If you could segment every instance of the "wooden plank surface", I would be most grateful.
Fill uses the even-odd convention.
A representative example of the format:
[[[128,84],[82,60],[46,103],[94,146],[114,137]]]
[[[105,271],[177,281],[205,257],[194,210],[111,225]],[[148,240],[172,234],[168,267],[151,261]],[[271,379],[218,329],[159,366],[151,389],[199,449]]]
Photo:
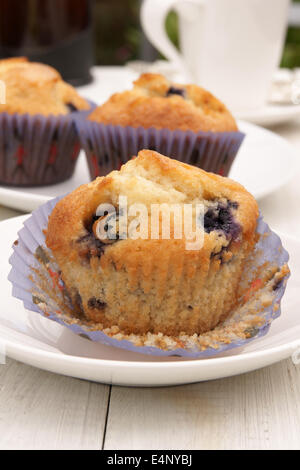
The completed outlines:
[[[235,377],[192,385],[169,388],[147,389],[112,387],[105,442],[105,449],[245,449],[300,449],[300,369],[294,366],[289,359],[264,369]]]
[[[74,379],[53,374],[7,359],[7,365],[0,365],[0,449],[101,449],[103,444],[105,449],[294,449],[300,449],[300,370],[288,360],[255,372],[231,378],[191,385],[157,389],[112,387],[108,415],[109,386]]]
[[[94,383],[62,376],[43,371],[26,365],[7,358],[6,365],[0,365],[0,449],[101,449],[102,447],[109,393],[109,386]]]

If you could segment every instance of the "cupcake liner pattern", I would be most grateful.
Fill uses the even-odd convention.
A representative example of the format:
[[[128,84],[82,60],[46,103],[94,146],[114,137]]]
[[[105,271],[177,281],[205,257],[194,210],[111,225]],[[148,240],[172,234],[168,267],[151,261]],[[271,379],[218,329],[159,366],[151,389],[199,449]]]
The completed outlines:
[[[84,119],[75,119],[81,144],[86,153],[91,177],[93,179],[100,175],[105,175],[111,171],[118,169],[142,149],[150,149],[183,162],[199,167],[207,171],[227,176],[245,135],[240,132],[198,132],[186,131],[150,128],[150,129],[106,125]]]
[[[149,333],[143,337],[136,335],[124,335],[115,327],[103,330],[98,326],[92,325],[71,314],[74,310],[67,292],[61,279],[59,270],[47,252],[43,230],[47,227],[48,218],[60,197],[48,202],[39,208],[25,221],[24,226],[20,231],[18,240],[14,247],[14,252],[10,259],[11,269],[9,279],[13,286],[12,295],[23,302],[25,308],[36,312],[68,328],[75,333],[96,342],[145,354],[164,356],[175,355],[194,358],[209,357],[237,347],[243,346],[255,338],[261,337],[268,332],[271,322],[280,315],[280,302],[285,290],[289,272],[286,266],[289,257],[278,236],[271,231],[266,223],[260,218],[258,224],[257,231],[260,235],[254,254],[248,262],[248,266],[243,277],[246,292],[253,290],[254,294],[224,322],[207,334],[190,336],[182,335],[176,338],[164,336],[160,334],[154,335]],[[268,270],[275,266],[281,275],[275,274],[265,286],[259,286],[257,275]],[[270,282],[272,295],[270,297]],[[50,289],[45,289],[46,284]]]
[[[34,186],[55,184],[64,181],[72,176],[80,149],[80,144],[74,123],[75,115],[83,117],[88,112],[76,112],[68,115],[50,116],[22,114],[9,114],[5,112],[0,114],[0,184],[19,186]]]

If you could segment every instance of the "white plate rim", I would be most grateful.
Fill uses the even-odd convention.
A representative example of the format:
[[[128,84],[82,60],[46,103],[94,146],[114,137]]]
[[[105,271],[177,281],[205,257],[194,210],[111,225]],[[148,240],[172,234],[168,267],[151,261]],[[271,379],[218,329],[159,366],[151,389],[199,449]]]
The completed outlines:
[[[299,172],[300,168],[300,163],[296,150],[292,144],[288,140],[272,131],[261,126],[242,120],[238,120],[238,123],[243,133],[243,126],[255,128],[259,131],[262,131],[266,134],[273,138],[283,141],[286,145],[290,147],[290,156],[295,166],[288,166],[288,170],[280,181],[272,184],[268,184],[268,188],[256,192],[254,196],[257,200],[261,199],[267,196],[280,189],[284,186]]]
[[[236,112],[235,116],[237,120],[247,121],[250,123],[261,126],[270,126],[279,125],[287,122],[300,115],[300,105],[294,104],[285,104],[267,103],[259,109],[240,112]]]
[[[54,359],[60,358],[60,362],[73,363],[84,365],[91,363],[99,364],[110,369],[113,367],[128,367],[133,369],[146,368],[185,368],[189,366],[212,364],[216,364],[221,365],[230,361],[231,363],[244,361],[263,356],[267,358],[280,354],[280,360],[288,357],[300,347],[300,340],[294,340],[290,342],[261,351],[256,351],[230,356],[219,357],[217,358],[197,359],[174,362],[162,361],[163,362],[147,361],[123,361],[104,359],[82,357],[66,354],[60,354],[55,352],[42,350],[26,345],[22,345],[10,340],[3,340],[1,336],[1,328],[0,331],[0,338],[8,348],[6,352],[9,357],[14,358],[14,352],[27,352],[40,358],[41,356],[50,357]],[[287,354],[281,357],[281,353]],[[24,362],[26,362],[24,357]]]

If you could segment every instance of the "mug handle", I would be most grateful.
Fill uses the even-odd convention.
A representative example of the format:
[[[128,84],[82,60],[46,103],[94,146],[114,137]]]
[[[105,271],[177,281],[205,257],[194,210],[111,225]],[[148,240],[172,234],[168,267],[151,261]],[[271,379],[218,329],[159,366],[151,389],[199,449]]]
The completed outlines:
[[[150,42],[160,51],[178,68],[184,71],[188,75],[187,67],[183,58],[183,57],[172,43],[169,38],[165,30],[165,23],[167,15],[172,8],[179,5],[190,3],[199,6],[197,7],[205,5],[205,0],[143,0],[140,15],[141,23],[144,31]]]

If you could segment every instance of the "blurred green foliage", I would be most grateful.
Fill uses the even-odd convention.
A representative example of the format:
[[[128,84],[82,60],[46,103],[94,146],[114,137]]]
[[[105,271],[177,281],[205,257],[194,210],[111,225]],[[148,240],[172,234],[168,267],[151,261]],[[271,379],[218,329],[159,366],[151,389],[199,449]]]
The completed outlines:
[[[166,30],[169,37],[174,44],[175,46],[179,47],[178,27],[178,15],[173,11],[171,11],[168,15],[166,21]]]
[[[281,63],[281,67],[285,67],[290,68],[300,67],[300,26],[298,27],[289,27],[287,33],[285,46]]]
[[[285,45],[284,49],[281,63],[281,67],[285,67],[290,68],[300,67],[300,25],[298,26],[290,26],[287,31]],[[300,0],[293,0],[294,3],[299,3],[300,5]]]
[[[93,6],[94,39],[95,49],[95,58],[96,64],[105,65],[121,65],[130,60],[138,58],[140,38],[139,21],[139,2],[136,0],[95,0]]]
[[[143,57],[146,49],[141,46],[145,39],[140,26],[139,18],[140,0],[95,0],[93,6],[94,39],[95,51],[95,63],[101,65],[122,65],[130,60],[145,59],[151,60],[161,57],[151,46],[148,46],[149,57]],[[166,20],[166,27],[168,35],[174,44],[178,45],[178,26],[177,15],[171,11]]]

